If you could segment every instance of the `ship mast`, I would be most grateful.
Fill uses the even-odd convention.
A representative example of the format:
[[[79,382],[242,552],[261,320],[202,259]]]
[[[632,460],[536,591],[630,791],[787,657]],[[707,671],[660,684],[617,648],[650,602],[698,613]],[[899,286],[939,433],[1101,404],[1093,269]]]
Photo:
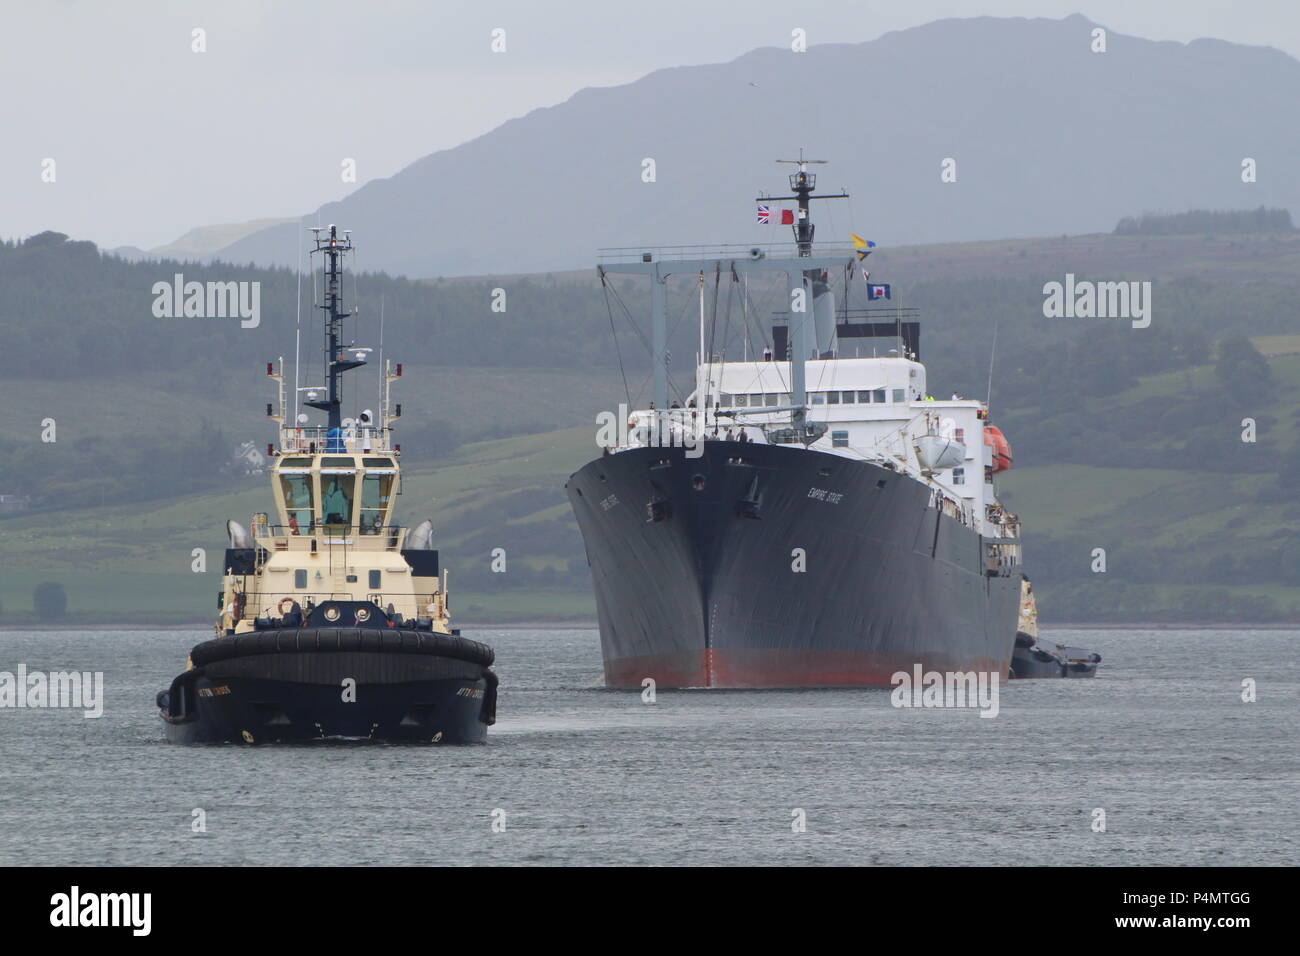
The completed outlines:
[[[806,404],[805,362],[809,357],[833,358],[835,333],[834,307],[830,295],[826,269],[803,269],[803,312],[798,314],[792,301],[788,334],[788,348],[791,365],[791,386],[797,404]],[[829,161],[806,159],[801,147],[798,160],[776,160],[778,164],[796,165],[798,169],[789,175],[789,183],[793,196],[759,197],[756,201],[797,201],[797,212],[793,226],[798,258],[811,258],[815,227],[810,215],[810,200],[817,199],[849,198],[847,193],[815,195],[816,175],[808,171],[808,165],[824,165]],[[804,427],[806,410],[799,407],[792,415],[792,424],[800,430]],[[812,317],[814,335],[808,336],[805,331],[811,311]],[[810,340],[815,344],[811,350],[805,347]]]
[[[798,209],[796,219],[792,227],[800,257],[811,257],[815,228],[810,216],[810,199],[849,198],[847,193],[818,195],[814,195],[816,184],[816,175],[807,170],[808,165],[824,165],[829,161],[805,159],[801,147],[799,160],[776,160],[780,164],[798,165],[798,169],[789,175],[789,184],[794,195],[779,197],[759,197],[757,201],[783,201],[796,200]]]
[[[321,237],[322,227],[313,227],[315,247],[311,253],[322,253],[324,258],[324,303],[318,307],[326,312],[325,346],[327,377],[327,394],[323,399],[309,400],[304,404],[327,412],[327,428],[331,431],[342,428],[342,373],[366,364],[362,358],[344,356],[341,343],[343,320],[356,314],[356,310],[345,309],[342,304],[341,283],[343,256],[353,251],[350,230],[345,230],[343,238],[339,238],[336,225],[327,226],[327,236]]]

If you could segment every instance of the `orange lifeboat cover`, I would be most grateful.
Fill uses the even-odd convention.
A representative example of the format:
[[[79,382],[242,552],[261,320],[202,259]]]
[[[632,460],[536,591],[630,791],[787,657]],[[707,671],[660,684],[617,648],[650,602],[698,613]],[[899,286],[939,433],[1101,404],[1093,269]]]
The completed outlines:
[[[984,429],[984,443],[992,448],[993,472],[997,473],[1008,470],[1012,467],[1013,461],[1011,448],[1008,441],[999,428],[987,424]]]

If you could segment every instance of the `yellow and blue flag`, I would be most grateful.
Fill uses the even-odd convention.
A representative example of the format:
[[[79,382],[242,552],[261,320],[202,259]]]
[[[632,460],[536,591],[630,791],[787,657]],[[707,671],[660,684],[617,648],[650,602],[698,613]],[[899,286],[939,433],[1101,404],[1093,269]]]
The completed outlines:
[[[860,261],[865,259],[869,255],[876,245],[874,241],[866,240],[855,234],[850,234],[853,244],[853,246]]]

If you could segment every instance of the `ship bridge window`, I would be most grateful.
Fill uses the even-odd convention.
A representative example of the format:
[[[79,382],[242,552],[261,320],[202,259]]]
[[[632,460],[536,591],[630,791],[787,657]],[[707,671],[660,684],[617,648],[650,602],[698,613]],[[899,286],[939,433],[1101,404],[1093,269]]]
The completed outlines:
[[[766,406],[770,407],[778,405],[778,397],[776,393],[766,393],[764,397]]]
[[[285,458],[281,459],[280,464],[282,468],[295,467],[306,468],[310,468],[312,463],[312,459],[305,457],[294,457],[292,458]]]
[[[393,479],[393,475],[381,475],[367,474],[363,480],[359,522],[361,534],[378,534],[383,524],[384,516],[388,507]]]
[[[729,393],[723,392],[719,393],[718,402],[721,407],[730,407],[732,404],[732,395]]]
[[[812,405],[825,405],[825,393],[821,392],[810,393],[810,401]]]
[[[965,473],[964,468],[959,467],[952,470],[952,480],[954,485],[965,485]]]
[[[896,403],[902,403],[906,401],[905,393],[905,389],[897,388],[892,390],[892,400]]]
[[[748,396],[745,394],[736,394],[734,397],[734,401],[735,407],[747,407],[748,402],[747,400]]]
[[[368,457],[363,459],[363,464],[367,467],[376,467],[389,468],[394,467],[393,460],[386,458],[370,458]]]
[[[351,510],[356,478],[354,474],[330,474],[321,476],[322,500],[321,512],[323,524],[347,527],[351,525]]]
[[[764,403],[764,395],[760,393],[752,393],[749,395],[750,403],[750,407],[763,407]]]
[[[353,458],[349,457],[324,457],[321,462],[322,467],[341,468],[351,468],[355,467],[355,462]]]
[[[314,529],[312,483],[310,474],[302,474],[286,475],[282,474],[280,478],[281,490],[290,534],[296,535],[305,531],[309,532]]]
[[[827,404],[840,404],[840,391],[831,391],[826,393],[827,399]]]
[[[841,400],[843,404],[855,404],[855,391],[847,390],[841,393]]]
[[[849,443],[848,430],[836,430],[831,433],[833,447],[848,447]]]

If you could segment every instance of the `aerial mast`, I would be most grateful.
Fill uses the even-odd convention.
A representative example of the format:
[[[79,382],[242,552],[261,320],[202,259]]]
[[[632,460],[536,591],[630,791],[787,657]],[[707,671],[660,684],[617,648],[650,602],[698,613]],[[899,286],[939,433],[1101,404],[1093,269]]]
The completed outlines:
[[[342,304],[341,282],[343,257],[354,250],[349,230],[344,230],[343,238],[339,238],[336,226],[332,224],[324,229],[317,227],[312,228],[315,247],[311,253],[321,253],[324,258],[324,302],[319,307],[326,312],[325,347],[327,379],[327,394],[323,399],[306,401],[306,405],[325,411],[327,415],[327,428],[331,431],[342,428],[342,399],[341,376],[343,372],[366,364],[363,358],[345,356],[342,341],[342,320],[356,314],[356,310],[345,309]]]
[[[808,311],[814,312],[814,346],[795,355],[795,345],[806,340],[796,330],[796,316],[792,314],[790,329],[791,357],[801,361],[810,357],[827,358],[833,356],[835,332],[833,309],[833,300],[830,296],[827,272],[819,269],[804,270],[805,303],[812,305],[797,320],[799,326],[803,325]],[[811,258],[815,229],[810,214],[810,201],[814,199],[848,198],[848,193],[815,195],[816,175],[808,171],[808,165],[825,165],[827,161],[804,158],[802,147],[798,160],[776,160],[780,164],[796,165],[797,169],[789,175],[789,183],[793,196],[767,197],[780,201],[796,200],[797,204],[796,218],[793,227],[798,257]],[[801,378],[802,368],[795,373]]]

